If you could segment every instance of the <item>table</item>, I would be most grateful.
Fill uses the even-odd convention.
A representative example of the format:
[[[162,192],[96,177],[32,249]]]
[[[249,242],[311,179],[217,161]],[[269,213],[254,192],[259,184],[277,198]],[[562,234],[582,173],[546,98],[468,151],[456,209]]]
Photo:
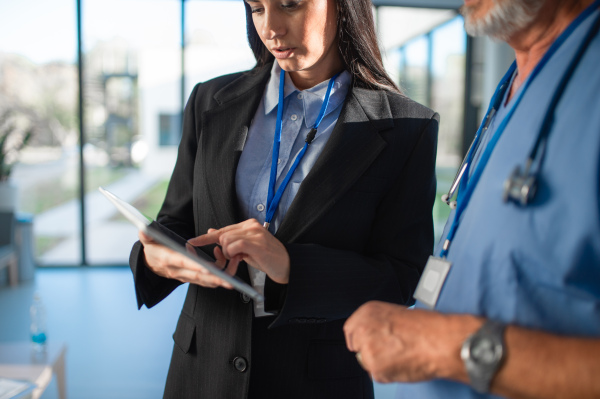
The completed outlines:
[[[37,388],[33,391],[32,398],[39,399],[51,380],[53,372],[55,374],[57,381],[58,394],[60,399],[66,399],[65,364],[66,344],[58,342],[48,342],[46,350],[40,353],[36,353],[32,349],[31,343],[21,341],[19,342],[4,342],[0,343],[0,377],[12,379],[28,380],[36,384]]]

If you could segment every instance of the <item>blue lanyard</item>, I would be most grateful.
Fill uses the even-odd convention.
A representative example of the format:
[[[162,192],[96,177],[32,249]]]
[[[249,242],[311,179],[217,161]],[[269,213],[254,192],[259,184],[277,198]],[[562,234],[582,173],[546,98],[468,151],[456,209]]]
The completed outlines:
[[[480,141],[482,134],[488,127],[508,88],[508,84],[516,68],[516,60],[511,66],[499,84],[493,97],[483,122],[477,132],[475,140],[469,151],[467,158],[468,162],[463,173],[464,178],[461,180],[455,216],[440,254],[442,258],[446,257],[459,225],[461,216],[468,204],[483,172],[497,143],[527,90],[533,81],[554,54],[580,24],[600,6],[600,0],[596,0],[593,4],[581,13],[555,41],[534,69],[522,88],[520,95],[516,98],[512,107],[504,118],[486,147],[475,170],[469,179],[469,172],[472,159]],[[549,128],[543,125],[542,129]]]
[[[316,121],[313,127],[307,135],[304,146],[298,154],[288,172],[275,193],[275,188],[277,176],[277,169],[281,136],[284,97],[285,72],[282,68],[280,75],[279,90],[279,98],[276,127],[274,138],[269,186],[267,201],[267,209],[264,226],[268,228],[280,202],[282,196],[292,176],[298,165],[304,156],[308,147],[314,139],[316,135],[318,127],[324,117],[329,101],[332,87],[336,79],[341,72],[337,74],[330,79],[323,103]]]

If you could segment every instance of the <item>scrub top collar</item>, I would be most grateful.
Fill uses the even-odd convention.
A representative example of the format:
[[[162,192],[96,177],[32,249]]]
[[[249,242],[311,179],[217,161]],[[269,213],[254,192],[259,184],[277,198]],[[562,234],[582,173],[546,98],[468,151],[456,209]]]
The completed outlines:
[[[307,129],[313,127],[316,121],[328,87],[329,80],[320,83],[312,88],[301,91],[296,88],[288,72],[285,76],[284,93],[284,99],[293,94],[297,95],[302,94],[301,98],[304,115],[304,123]],[[271,76],[267,85],[264,100],[265,115],[276,111],[279,99],[279,81],[281,70],[278,63],[274,62],[271,71]],[[336,109],[343,103],[351,81],[351,74],[347,71],[343,71],[336,80],[332,88],[328,106],[324,115],[326,116]]]

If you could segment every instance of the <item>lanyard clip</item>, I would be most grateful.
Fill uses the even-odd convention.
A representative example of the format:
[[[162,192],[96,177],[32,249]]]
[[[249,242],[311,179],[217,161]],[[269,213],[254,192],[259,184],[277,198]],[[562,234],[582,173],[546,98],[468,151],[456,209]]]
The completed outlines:
[[[307,135],[305,141],[307,143],[310,145],[316,136],[317,130],[314,126]]]
[[[447,251],[449,247],[451,242],[449,241],[451,240],[446,239],[446,240],[443,245],[442,249],[445,251]]]

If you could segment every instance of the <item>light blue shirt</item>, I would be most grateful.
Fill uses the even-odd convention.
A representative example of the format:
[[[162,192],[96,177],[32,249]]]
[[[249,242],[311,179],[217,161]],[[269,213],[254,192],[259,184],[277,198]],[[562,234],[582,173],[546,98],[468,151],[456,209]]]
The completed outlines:
[[[263,224],[266,214],[266,204],[271,167],[273,145],[277,116],[277,106],[279,102],[279,84],[281,68],[274,62],[269,81],[249,129],[245,145],[236,172],[236,193],[242,217],[246,219],[254,218]],[[297,155],[304,145],[306,136],[315,123],[327,91],[328,80],[302,92],[295,87],[289,75],[285,75],[283,118],[276,186],[276,190],[287,174]],[[320,155],[334,128],[352,80],[349,72],[344,71],[337,78],[331,90],[330,100],[315,137],[292,176],[279,204],[269,228],[272,233],[276,232],[303,181]],[[264,292],[264,274],[249,268],[253,284],[258,291]],[[264,304],[255,302],[255,315],[263,315]]]
[[[517,165],[523,165],[536,139],[548,105],[559,81],[584,37],[599,14],[597,9],[573,33],[554,55],[531,84],[497,144],[466,209],[448,254],[452,266],[439,297],[435,310],[445,313],[467,313],[552,333],[576,336],[600,337],[600,68],[600,34],[595,37],[570,81],[557,107],[535,201],[526,207],[502,201],[504,182]],[[436,380],[428,382],[398,385],[397,398],[482,398],[495,396],[478,394],[466,385],[444,380]],[[505,112],[501,112],[487,134],[492,136]],[[453,211],[447,226],[453,222]],[[442,250],[438,244],[436,255]],[[424,307],[419,301],[416,307]]]

